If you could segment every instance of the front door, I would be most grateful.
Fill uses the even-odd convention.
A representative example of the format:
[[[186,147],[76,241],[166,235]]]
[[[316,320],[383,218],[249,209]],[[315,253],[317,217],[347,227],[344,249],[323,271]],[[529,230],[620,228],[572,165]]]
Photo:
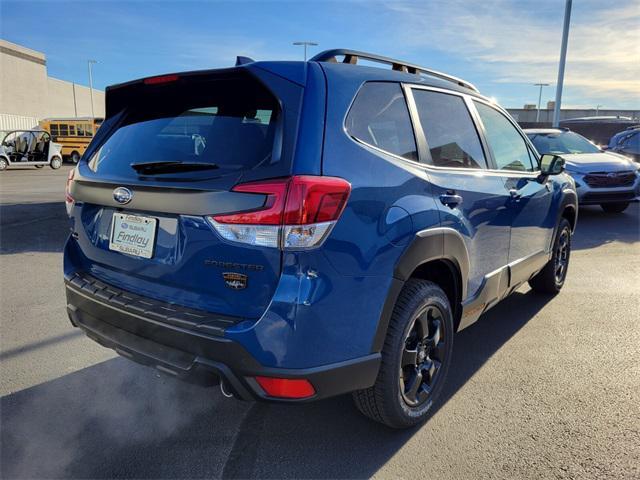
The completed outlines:
[[[493,168],[500,172],[509,197],[508,207],[511,219],[511,231],[508,261],[511,269],[511,276],[510,286],[514,286],[527,280],[534,271],[544,266],[548,258],[552,234],[556,219],[551,210],[552,194],[552,183],[545,181],[541,184],[538,180],[539,172],[538,161],[525,140],[524,136],[508,117],[488,103],[473,100],[485,132],[485,136],[492,154]]]

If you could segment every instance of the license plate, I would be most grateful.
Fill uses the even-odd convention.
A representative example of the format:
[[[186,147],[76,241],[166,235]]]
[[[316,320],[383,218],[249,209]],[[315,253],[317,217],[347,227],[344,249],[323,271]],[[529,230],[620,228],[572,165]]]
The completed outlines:
[[[112,226],[109,249],[136,256],[147,258],[153,257],[157,219],[148,217],[119,213],[113,213]]]

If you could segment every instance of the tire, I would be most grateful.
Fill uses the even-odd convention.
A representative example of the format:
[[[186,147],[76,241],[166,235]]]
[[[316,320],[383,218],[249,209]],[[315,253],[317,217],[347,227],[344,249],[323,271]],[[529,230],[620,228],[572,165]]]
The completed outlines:
[[[434,403],[440,394],[446,378],[452,355],[454,330],[452,310],[448,298],[440,287],[433,282],[413,279],[408,281],[399,296],[391,317],[383,349],[380,369],[375,383],[372,387],[354,392],[353,396],[356,406],[365,416],[393,428],[407,428],[426,420]],[[415,386],[418,393],[414,395],[411,387]]]
[[[529,281],[530,287],[536,292],[548,294],[557,294],[564,285],[569,264],[571,249],[571,227],[568,219],[562,218],[559,223],[553,245],[553,253],[551,258],[544,268]]]
[[[6,158],[2,157],[0,157],[0,171],[3,171],[7,169],[9,165],[9,163]]]
[[[69,159],[72,164],[77,164],[79,161],[81,157],[81,156],[78,151],[73,151],[70,156]]]
[[[35,168],[40,169],[44,167],[44,165],[35,165]]]
[[[607,213],[621,213],[625,210],[626,210],[629,205],[629,202],[615,202],[613,203],[608,203],[602,204],[600,205],[603,210]]]
[[[53,156],[50,162],[50,167],[55,170],[59,169],[62,165],[62,160],[60,157],[56,156]]]

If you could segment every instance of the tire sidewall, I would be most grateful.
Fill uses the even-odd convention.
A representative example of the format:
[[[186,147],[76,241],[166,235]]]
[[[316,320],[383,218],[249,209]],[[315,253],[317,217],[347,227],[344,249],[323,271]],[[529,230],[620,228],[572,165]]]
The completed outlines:
[[[387,384],[390,388],[389,396],[393,397],[391,404],[394,408],[397,417],[402,419],[409,426],[420,422],[425,419],[428,413],[439,396],[445,383],[453,349],[453,340],[454,332],[452,311],[447,298],[441,289],[434,284],[425,282],[425,287],[420,290],[427,294],[420,298],[413,298],[409,307],[411,314],[399,319],[403,324],[402,335],[394,339],[393,350],[394,355],[390,378]],[[403,398],[400,389],[400,373],[402,352],[409,330],[418,314],[431,305],[441,309],[445,339],[445,358],[438,373],[439,379],[434,388],[429,399],[424,404],[413,407],[408,405]]]
[[[554,242],[553,253],[552,261],[554,266],[554,280],[556,288],[559,291],[563,286],[565,282],[567,277],[571,254],[571,228],[569,222],[563,218],[559,225],[556,237]],[[559,283],[555,275],[555,266],[558,253],[557,249],[562,233],[566,230],[567,232],[567,245],[568,249],[567,254],[567,263],[562,280]]]
[[[59,169],[62,165],[62,161],[59,156],[58,158],[57,156],[52,158],[50,163],[50,167],[55,170]]]
[[[9,164],[7,160],[3,157],[1,158],[0,159],[0,171],[3,171],[7,169]]]
[[[71,164],[77,164],[79,161],[81,157],[81,156],[78,151],[73,151],[70,157]]]

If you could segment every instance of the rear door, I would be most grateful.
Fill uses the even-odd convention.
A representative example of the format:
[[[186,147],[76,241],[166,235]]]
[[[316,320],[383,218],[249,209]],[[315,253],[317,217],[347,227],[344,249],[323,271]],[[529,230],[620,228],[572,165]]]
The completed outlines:
[[[281,253],[277,247],[265,246],[260,238],[246,238],[240,243],[223,238],[212,224],[210,216],[262,208],[269,200],[266,195],[236,192],[231,189],[239,182],[290,175],[292,132],[284,132],[298,114],[301,87],[277,78],[271,89],[243,68],[218,74],[170,76],[149,82],[142,81],[107,92],[108,118],[78,169],[71,193],[75,201],[71,214],[73,223],[72,256],[74,269],[85,271],[103,281],[138,294],[203,310],[249,318],[258,318],[266,308],[278,283],[281,269]]]
[[[471,298],[481,287],[486,276],[505,266],[508,261],[509,229],[508,195],[502,178],[487,171],[487,156],[469,109],[465,96],[436,89],[415,87],[411,89],[414,107],[417,113],[418,137],[422,131],[426,148],[420,159],[429,165],[428,174],[433,187],[433,195],[438,201],[442,226],[454,229],[464,237],[470,261],[467,295]]]
[[[552,198],[552,181],[546,181],[541,184],[538,180],[539,170],[538,161],[523,134],[505,114],[487,102],[474,100],[491,153],[493,168],[500,172],[506,189],[509,193],[508,209],[511,216],[511,230],[509,254],[509,262],[511,266],[511,286],[520,283],[528,279],[532,271],[541,268],[546,262],[556,217],[551,210]]]

